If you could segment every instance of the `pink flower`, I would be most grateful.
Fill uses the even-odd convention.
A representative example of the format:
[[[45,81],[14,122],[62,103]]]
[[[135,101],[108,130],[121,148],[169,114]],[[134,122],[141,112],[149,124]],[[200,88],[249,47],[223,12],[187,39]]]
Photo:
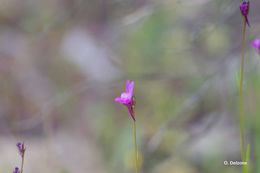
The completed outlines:
[[[260,53],[260,39],[259,38],[255,38],[257,39],[253,40],[252,44],[251,42],[252,47],[258,50],[258,53]]]
[[[135,117],[134,108],[135,104],[134,97],[134,81],[128,80],[126,82],[126,87],[125,92],[122,92],[120,96],[115,98],[115,102],[122,104],[126,106],[127,106],[128,110],[129,113],[133,120],[135,121]]]
[[[244,16],[245,19],[248,26],[250,26],[248,18],[248,16],[250,5],[249,1],[243,0],[243,1],[240,5],[240,9],[242,16]]]
[[[21,156],[22,157],[24,157],[25,149],[26,151],[24,143],[20,142],[19,141],[16,145],[18,149],[19,153]]]

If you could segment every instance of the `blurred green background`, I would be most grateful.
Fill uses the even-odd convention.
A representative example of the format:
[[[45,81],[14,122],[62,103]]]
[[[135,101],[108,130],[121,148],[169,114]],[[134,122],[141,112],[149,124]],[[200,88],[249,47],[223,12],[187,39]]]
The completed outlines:
[[[132,122],[125,107],[112,101],[124,90],[126,79],[135,80],[135,89],[138,143],[142,173],[241,173],[241,166],[224,166],[224,161],[240,161],[238,118],[238,83],[242,22],[238,0],[160,0],[44,0],[0,0],[0,172],[11,172],[20,162],[15,143],[22,140],[27,145],[24,173],[129,173],[134,171],[133,159],[134,153],[132,127]],[[251,40],[260,36],[260,1],[252,0],[249,17],[251,26],[247,31],[246,67],[245,76],[246,138],[251,147],[251,159],[249,163],[252,173],[260,173],[260,107],[260,56],[250,46]]]

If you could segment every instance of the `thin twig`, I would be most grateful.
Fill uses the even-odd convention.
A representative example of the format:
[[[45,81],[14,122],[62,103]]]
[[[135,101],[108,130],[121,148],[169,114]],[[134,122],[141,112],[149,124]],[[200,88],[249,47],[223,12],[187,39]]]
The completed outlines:
[[[133,121],[133,127],[134,135],[134,139],[135,153],[135,165],[136,173],[138,173],[138,151],[137,147],[136,132],[136,123],[137,122]]]

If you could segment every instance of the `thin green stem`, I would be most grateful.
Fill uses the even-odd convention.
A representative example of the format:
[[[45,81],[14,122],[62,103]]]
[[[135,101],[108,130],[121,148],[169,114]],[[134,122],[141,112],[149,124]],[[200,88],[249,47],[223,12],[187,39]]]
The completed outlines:
[[[135,165],[136,173],[138,173],[138,151],[137,147],[136,132],[136,123],[137,122],[133,121],[133,125],[134,139],[135,153]]]
[[[250,154],[250,145],[248,144],[246,149],[245,158],[245,162],[247,162],[247,164],[242,166],[242,172],[245,173],[249,173],[249,168]]]
[[[241,55],[240,72],[240,79],[239,96],[239,105],[240,111],[239,109],[240,114],[239,118],[240,124],[240,138],[241,156],[241,160],[244,161],[245,154],[244,139],[244,104],[243,87],[244,72],[244,68],[245,50],[245,42],[246,24],[246,20],[245,17],[243,22],[242,39]]]

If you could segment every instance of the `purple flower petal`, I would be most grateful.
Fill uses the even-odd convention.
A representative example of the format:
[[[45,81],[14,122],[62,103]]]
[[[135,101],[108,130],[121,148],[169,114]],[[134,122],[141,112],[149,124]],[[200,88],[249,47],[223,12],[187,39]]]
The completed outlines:
[[[260,49],[260,39],[256,38],[258,39],[253,40],[252,44],[251,42],[252,47],[256,49]]]
[[[127,80],[126,85],[126,92],[131,94],[133,97],[134,85],[134,81]]]
[[[115,102],[126,105],[130,103],[131,102],[127,99],[121,98],[119,97],[115,99]]]

